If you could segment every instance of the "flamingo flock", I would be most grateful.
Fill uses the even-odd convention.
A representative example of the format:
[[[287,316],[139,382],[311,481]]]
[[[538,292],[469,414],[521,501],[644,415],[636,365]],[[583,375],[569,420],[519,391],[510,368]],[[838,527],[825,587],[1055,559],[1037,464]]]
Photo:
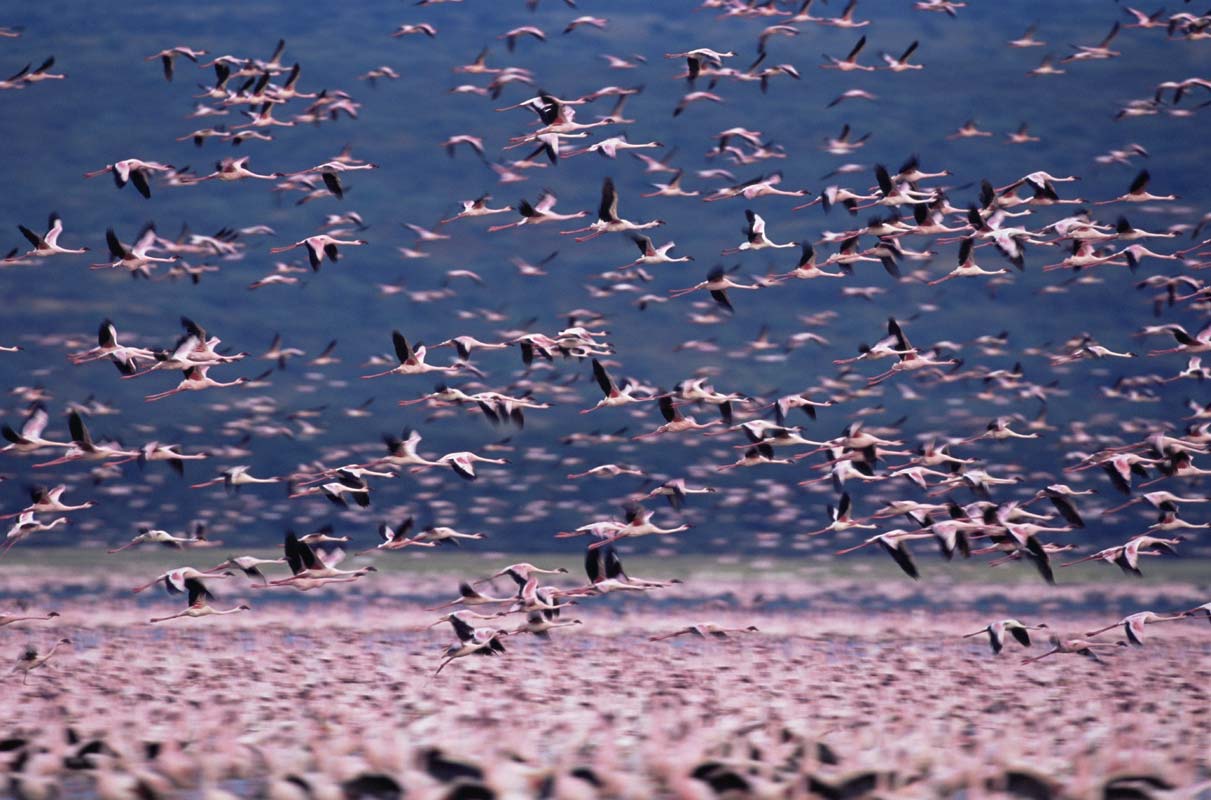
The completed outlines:
[[[380,18],[272,33],[179,20],[176,40],[100,17],[91,24],[125,38],[110,52],[22,8],[0,17],[0,82],[12,191],[0,205],[13,236],[0,265],[9,308],[0,327],[0,516],[7,526],[0,550],[0,636],[25,687],[52,682],[99,649],[81,607],[8,589],[43,551],[75,560],[101,605],[116,602],[135,638],[253,629],[285,607],[362,609],[400,574],[443,571],[422,598],[401,589],[410,624],[385,623],[410,642],[449,632],[445,649],[407,659],[431,686],[459,686],[515,668],[530,677],[608,629],[659,661],[687,651],[768,679],[769,663],[749,654],[813,646],[802,627],[762,616],[775,563],[826,562],[836,581],[866,574],[890,595],[934,602],[950,582],[1005,582],[1008,600],[966,608],[940,639],[975,664],[978,636],[1012,675],[1047,676],[1057,660],[1112,674],[1183,644],[1205,653],[1206,582],[1190,577],[1208,555],[1211,407],[1202,355],[1211,351],[1211,206],[1202,141],[1211,77],[1201,73],[1211,17],[1189,8],[1055,7],[1023,33],[1017,14],[950,0],[925,0],[893,9],[869,2],[702,0],[664,9],[528,0],[479,18],[471,3],[424,0]],[[266,796],[298,796],[399,797],[419,764],[418,785],[493,782],[434,750],[417,761],[316,770],[315,782],[274,763]],[[692,772],[649,763],[657,780],[630,794],[592,781],[556,793],[564,773],[536,796],[753,796],[787,777],[763,763],[763,757],[695,750]],[[86,755],[100,797],[170,796],[171,768],[114,740]],[[69,745],[28,736],[5,767],[15,797],[54,797]],[[678,563],[762,564],[717,622],[702,595],[730,582]],[[788,781],[808,795],[852,796],[816,773],[819,751]],[[1102,583],[1124,593],[1106,608],[1056,611],[1077,592]],[[1168,597],[1135,591],[1174,575],[1203,593]],[[210,788],[218,773],[194,749],[185,786]],[[608,670],[583,675],[615,690],[627,679]],[[953,785],[995,792],[1003,775]],[[129,82],[102,83],[85,58]],[[87,119],[96,102],[125,113]],[[903,785],[880,774],[866,790]]]

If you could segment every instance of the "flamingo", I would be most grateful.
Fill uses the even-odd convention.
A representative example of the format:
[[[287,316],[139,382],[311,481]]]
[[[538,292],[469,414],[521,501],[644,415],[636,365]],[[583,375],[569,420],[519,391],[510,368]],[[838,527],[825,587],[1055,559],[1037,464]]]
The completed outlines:
[[[647,266],[659,264],[678,263],[688,262],[693,260],[692,256],[671,257],[670,252],[677,244],[672,241],[659,247],[655,246],[650,237],[643,235],[632,235],[631,238],[639,248],[640,256],[631,262],[620,267],[617,269],[624,270],[636,266]]]
[[[714,301],[729,312],[734,314],[734,309],[726,293],[726,289],[755,290],[762,288],[757,285],[749,285],[737,283],[727,276],[727,272],[722,265],[717,265],[710,270],[705,281],[700,282],[690,287],[671,291],[668,297],[675,298],[700,290],[707,290]]]
[[[617,591],[640,591],[667,586],[667,582],[646,581],[631,578],[624,572],[621,561],[613,546],[586,550],[585,568],[590,584],[579,588],[558,591],[558,597],[577,597],[601,595]]]
[[[318,271],[322,262],[325,257],[334,262],[339,258],[338,246],[357,246],[369,244],[365,239],[347,240],[339,239],[327,234],[317,234],[286,246],[271,248],[270,252],[275,254],[285,252],[300,247],[306,247],[312,269]]]
[[[267,587],[287,586],[295,582],[326,581],[350,581],[379,570],[372,565],[352,570],[339,569],[338,565],[344,558],[344,552],[338,549],[322,557],[292,531],[288,531],[284,540],[285,559],[293,574],[289,577],[268,582]]]
[[[94,442],[79,412],[72,410],[69,415],[69,431],[73,441],[61,457],[34,466],[39,468],[53,466],[78,460],[104,461],[118,459],[127,459],[139,456],[139,451],[125,450],[114,444]]]
[[[197,365],[183,371],[184,377],[176,388],[158,393],[146,395],[145,401],[152,402],[166,398],[185,391],[198,391],[209,388],[224,388],[242,385],[250,379],[243,377],[227,382],[216,381],[208,376],[209,365]]]
[[[448,467],[462,478],[469,481],[477,479],[475,463],[484,463],[500,465],[510,464],[507,459],[481,456],[473,452],[465,451],[460,451],[446,454],[438,458],[434,465]]]
[[[1024,659],[1021,663],[1026,664],[1033,663],[1056,654],[1064,654],[1073,653],[1081,655],[1101,664],[1102,660],[1097,654],[1097,648],[1114,648],[1126,643],[1115,644],[1091,642],[1083,639],[1075,638],[1064,639],[1053,633],[1050,638],[1052,649],[1041,655]]]
[[[89,252],[89,248],[70,249],[58,245],[58,239],[63,230],[62,220],[57,212],[52,212],[49,217],[47,233],[40,236],[28,228],[22,225],[18,225],[18,229],[34,248],[22,257],[47,257],[58,254],[80,254]]]
[[[401,363],[397,366],[382,372],[360,376],[364,379],[371,379],[394,374],[411,375],[438,372],[450,374],[459,372],[467,368],[464,363],[456,363],[449,366],[437,366],[424,363],[426,348],[418,343],[414,349],[399,330],[393,330],[392,338],[396,356]]]
[[[459,547],[459,540],[479,540],[487,537],[482,533],[464,533],[445,526],[432,526],[419,532],[414,538],[418,543],[439,545],[447,541]]]
[[[1008,270],[1002,267],[994,270],[988,270],[980,266],[974,261],[973,254],[974,237],[966,237],[961,241],[958,257],[958,264],[951,272],[940,278],[926,282],[928,286],[934,286],[956,278],[982,276],[991,276],[1007,274]]]
[[[11,615],[0,613],[0,627],[4,627],[10,625],[20,622],[29,621],[44,621],[53,619],[61,616],[57,611],[51,611],[41,616],[34,615],[22,616]]]
[[[768,239],[765,234],[765,220],[750,209],[746,209],[745,213],[747,221],[747,226],[745,230],[746,241],[736,247],[723,250],[722,255],[728,255],[750,250],[758,250],[768,248],[792,248],[796,246],[795,242],[775,243]]]
[[[864,71],[871,72],[875,71],[875,67],[858,64],[857,59],[866,42],[866,36],[863,35],[845,57],[842,59],[831,56],[824,56],[829,63],[821,64],[821,68],[838,70],[843,72],[858,71]]]
[[[198,578],[187,578],[184,582],[188,605],[184,611],[164,617],[152,618],[148,621],[153,624],[183,617],[195,618],[218,615],[229,615],[251,610],[250,605],[242,604],[226,610],[220,610],[208,605],[205,601],[214,599],[212,595]]]
[[[912,70],[919,70],[924,68],[923,65],[908,62],[910,58],[918,48],[920,41],[914,40],[898,58],[887,53],[881,54],[888,70],[896,73]]]
[[[259,567],[274,564],[283,564],[287,563],[285,558],[267,559],[251,556],[230,557],[220,564],[203,572],[208,573],[223,572],[232,569],[240,569],[247,577],[260,579],[263,584],[268,585],[268,580]]]
[[[1128,642],[1135,646],[1143,646],[1142,636],[1145,625],[1167,621],[1172,621],[1186,618],[1187,613],[1180,613],[1169,616],[1163,616],[1151,611],[1142,611],[1127,616],[1117,622],[1095,630],[1087,632],[1084,636],[1093,637],[1117,627],[1121,625]]]
[[[287,497],[292,499],[309,495],[322,494],[334,504],[343,507],[348,508],[344,495],[350,494],[358,506],[365,508],[370,505],[370,487],[365,479],[351,470],[345,468],[341,468],[335,471],[336,480],[323,483],[319,485],[290,492]]]
[[[672,633],[649,637],[649,641],[660,641],[684,635],[692,635],[703,638],[727,639],[731,634],[744,633],[757,633],[760,629],[752,625],[742,628],[726,628],[712,622],[704,622],[691,625]]]
[[[249,155],[238,159],[226,158],[217,163],[215,171],[207,175],[189,178],[186,183],[191,185],[211,180],[219,180],[223,182],[233,182],[246,179],[277,180],[288,177],[285,173],[277,172],[266,174],[256,173],[248,169]],[[281,124],[294,124],[292,123],[277,123]]]
[[[487,204],[492,199],[490,194],[486,193],[473,200],[461,200],[462,210],[453,217],[441,220],[441,224],[447,224],[463,218],[485,216],[513,211],[512,205],[499,208],[490,208]]]
[[[872,544],[878,543],[886,553],[891,556],[902,571],[915,580],[919,579],[919,573],[906,546],[906,542],[916,539],[933,538],[934,534],[905,531],[897,529],[873,536],[852,547],[836,551],[835,555],[843,555]]]
[[[115,554],[144,543],[154,543],[171,545],[179,549],[195,540],[189,537],[179,537],[161,529],[153,529],[145,524],[138,527],[139,533],[127,543],[115,548],[107,550],[107,554]]]
[[[691,525],[685,523],[671,528],[662,528],[650,521],[654,513],[637,504],[630,504],[625,507],[625,518],[626,524],[620,527],[612,533],[601,539],[588,545],[590,551],[610,545],[621,539],[652,535],[670,535],[690,529]]]
[[[597,358],[592,358],[593,376],[605,396],[589,409],[582,409],[580,413],[586,414],[605,407],[618,407],[630,404],[658,399],[659,395],[650,395],[643,397],[636,397],[633,393],[641,388],[638,384],[628,382],[623,389],[619,389],[616,383]]]
[[[535,574],[567,574],[569,569],[562,567],[551,569],[540,568],[525,561],[507,566],[486,578],[475,581],[472,585],[475,586],[492,581],[497,578],[507,576],[516,582],[519,588],[523,587]]]
[[[180,567],[165,572],[145,583],[133,588],[133,593],[138,594],[162,581],[168,594],[178,594],[187,590],[186,581],[190,580],[199,581],[210,579],[222,579],[230,577],[234,577],[235,573],[230,571],[219,573],[211,573],[203,572],[191,567]]]
[[[810,532],[805,535],[818,535],[832,531],[839,532],[853,528],[858,529],[874,529],[878,526],[866,524],[853,520],[851,514],[851,498],[848,492],[843,492],[835,509],[831,504],[827,505],[828,514],[832,521],[825,527]]]
[[[1113,199],[1098,202],[1094,205],[1104,205],[1119,202],[1137,202],[1170,201],[1180,199],[1175,195],[1153,195],[1146,190],[1150,179],[1150,172],[1145,169],[1139,172],[1133,180],[1125,194]]]
[[[474,628],[456,612],[444,616],[439,621],[449,621],[459,639],[445,650],[444,659],[433,674],[437,675],[453,660],[473,654],[496,655],[506,651],[501,639],[508,635],[508,631],[498,629]]]
[[[464,581],[459,583],[459,597],[451,601],[432,607],[426,608],[427,611],[437,610],[457,605],[467,606],[484,605],[513,602],[514,598],[510,597],[500,598],[494,598],[483,594],[476,590],[471,583]]]
[[[576,619],[561,621],[554,620],[547,614],[551,612],[539,611],[529,611],[527,615],[526,622],[509,632],[512,634],[529,633],[544,639],[549,639],[549,631],[561,627],[569,627],[582,624],[582,620]]]
[[[0,451],[26,454],[48,447],[57,447],[70,448],[73,444],[66,442],[58,442],[45,439],[41,436],[49,422],[49,415],[42,402],[33,402],[19,432],[6,423],[0,427],[0,433],[8,443]]]
[[[280,477],[258,478],[250,474],[251,467],[246,465],[238,465],[221,470],[218,476],[210,480],[190,485],[193,489],[204,488],[222,483],[227,493],[236,492],[243,486],[249,485],[279,483]]]
[[[673,433],[691,430],[700,430],[723,423],[723,419],[717,419],[704,423],[699,423],[692,417],[683,416],[671,396],[665,395],[659,398],[658,405],[665,422],[653,431],[631,437],[636,440],[651,438],[668,433]]]
[[[519,203],[520,220],[510,223],[488,227],[488,232],[494,232],[524,225],[534,225],[547,222],[556,222],[582,218],[587,215],[587,211],[579,211],[572,214],[561,214],[554,211],[554,207],[557,201],[556,196],[550,192],[545,192],[533,206],[523,198]]]
[[[1023,647],[1031,647],[1030,630],[1048,629],[1047,625],[1043,623],[1035,625],[1027,625],[1015,619],[1007,619],[994,622],[982,629],[969,634],[965,634],[963,638],[970,638],[986,634],[988,635],[991,648],[994,654],[1000,654],[1004,647],[1006,633],[1011,634]]]
[[[170,82],[173,80],[175,60],[178,56],[182,56],[197,64],[199,57],[207,55],[209,51],[203,50],[196,50],[186,46],[174,46],[145,57],[145,61],[160,60],[166,80]]]
[[[107,165],[100,169],[85,173],[84,178],[91,178],[108,173],[113,173],[115,184],[120,188],[124,187],[128,182],[134,185],[137,191],[145,198],[151,198],[150,190],[149,177],[152,172],[169,173],[176,169],[171,165],[150,161],[145,161],[135,158],[130,158]]]
[[[174,263],[179,260],[179,256],[158,257],[150,255],[150,250],[158,244],[154,226],[148,225],[143,230],[134,244],[128,247],[120,242],[112,228],[107,229],[106,239],[109,252],[113,260],[107,263],[92,264],[91,268],[96,269],[125,267],[133,272],[146,274],[149,266],[160,263]]]
[[[67,638],[62,638],[52,646],[52,648],[43,655],[39,656],[36,649],[31,646],[26,648],[11,672],[23,672],[22,684],[24,685],[28,682],[29,673],[49,662],[59,648],[64,645],[71,645],[73,641]]]
[[[810,279],[822,277],[837,278],[845,278],[845,274],[840,272],[836,273],[821,270],[816,262],[816,256],[813,244],[804,240],[801,244],[801,255],[794,269],[788,272],[772,276],[775,281],[783,281],[791,278],[800,279]]]
[[[589,231],[588,235],[576,237],[575,242],[587,242],[605,233],[634,231],[648,229],[664,224],[663,220],[657,220],[641,223],[636,223],[620,218],[617,211],[618,195],[612,178],[606,177],[603,182],[597,220],[588,226],[567,231],[561,231],[561,235],[570,235]]]
[[[9,529],[6,534],[6,544],[0,555],[4,555],[19,542],[37,533],[52,530],[60,525],[66,525],[68,521],[67,517],[59,517],[48,523],[43,523],[36,520],[32,511],[24,511],[19,514],[17,520]]]

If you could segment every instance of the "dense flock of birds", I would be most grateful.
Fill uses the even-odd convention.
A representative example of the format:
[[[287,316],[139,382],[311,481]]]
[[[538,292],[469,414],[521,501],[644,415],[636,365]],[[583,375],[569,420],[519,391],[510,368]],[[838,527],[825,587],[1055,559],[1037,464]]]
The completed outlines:
[[[784,178],[801,155],[769,140],[754,117],[697,137],[711,144],[705,169],[658,140],[631,141],[628,127],[691,126],[702,104],[723,104],[752,82],[772,115],[786,82],[811,83],[830,109],[880,101],[876,91],[929,67],[930,49],[946,47],[945,36],[871,58],[866,44],[879,30],[878,5],[850,3],[834,16],[812,2],[705,0],[726,51],[695,41],[670,41],[668,52],[601,56],[603,75],[643,69],[650,79],[680,82],[685,93],[663,118],[626,118],[643,86],[612,84],[564,98],[542,88],[567,79],[508,64],[514,53],[543,45],[554,31],[517,26],[457,67],[453,93],[490,107],[513,133],[499,144],[482,132],[430,136],[452,159],[480,159],[502,184],[572,181],[589,158],[609,162],[596,209],[559,210],[554,190],[523,191],[516,205],[496,202],[488,188],[432,227],[408,223],[416,241],[397,249],[405,260],[432,258],[427,248],[454,247],[462,230],[484,224],[497,262],[511,259],[516,275],[487,280],[470,266],[449,269],[435,290],[380,283],[380,294],[447,306],[446,321],[467,331],[427,345],[405,316],[388,339],[355,344],[333,330],[322,353],[311,356],[277,336],[263,353],[235,351],[195,314],[180,317],[182,332],[128,330],[119,307],[98,323],[96,340],[1,330],[3,358],[38,368],[66,359],[98,393],[123,380],[149,387],[143,399],[209,415],[206,445],[171,444],[154,425],[120,426],[135,445],[92,434],[96,416],[139,413],[91,398],[66,404],[12,367],[2,367],[25,411],[4,423],[0,465],[12,483],[33,485],[28,506],[11,509],[2,558],[154,478],[157,461],[179,474],[219,464],[190,490],[226,489],[228,508],[184,534],[141,523],[135,537],[96,556],[99,562],[144,544],[203,558],[140,584],[185,596],[185,608],[149,622],[252,612],[254,603],[211,606],[213,584],[247,577],[252,594],[312,590],[371,579],[378,559],[492,538],[488,524],[505,522],[499,499],[472,495],[463,508],[442,496],[460,480],[529,494],[513,523],[533,526],[574,508],[585,522],[553,538],[587,537],[582,586],[554,577],[570,570],[521,562],[460,582],[457,598],[434,609],[456,635],[433,672],[466,655],[503,655],[510,637],[578,626],[564,611],[609,593],[641,595],[680,582],[629,576],[619,555],[643,537],[688,551],[712,512],[756,505],[772,524],[798,529],[792,547],[845,554],[874,545],[910,580],[921,576],[910,542],[934,542],[944,558],[1024,565],[1048,585],[1062,581],[1062,568],[1091,561],[1140,577],[1154,560],[1196,550],[1203,523],[1183,514],[1208,500],[1201,461],[1211,445],[1211,402],[1197,396],[1210,372],[1211,323],[1175,322],[1206,315],[1211,289],[1198,275],[1211,264],[1210,213],[1188,207],[1140,166],[1150,151],[1133,143],[1097,158],[1100,169],[1128,165],[1118,196],[1080,197],[1079,176],[1034,160],[1029,125],[1007,134],[1001,160],[1017,176],[999,186],[978,176],[955,187],[945,150],[899,164],[843,162],[811,190]],[[190,68],[210,77],[188,118],[208,127],[163,134],[207,151],[225,144],[263,149],[219,160],[209,173],[166,163],[154,151],[111,161],[87,173],[148,200],[216,181],[293,199],[334,209],[312,235],[272,247],[275,229],[256,220],[205,234],[107,230],[96,272],[211,283],[243,261],[282,256],[249,290],[281,292],[323,280],[384,243],[350,204],[380,166],[346,148],[322,163],[261,172],[260,164],[292,161],[287,136],[358,122],[364,102],[345,90],[312,88],[283,40],[268,59],[220,54],[173,42],[147,56],[175,86]],[[1152,301],[1123,300],[1156,317],[1134,331],[1154,344],[1129,350],[1098,341],[1116,330],[1078,332],[1048,348],[1019,346],[1013,325],[959,342],[929,336],[930,316],[961,315],[969,296],[1006,291],[1027,272],[1058,273],[1041,293],[1073,295],[1127,270]],[[315,452],[289,473],[267,474],[250,465],[284,436],[303,444],[320,432],[324,406],[290,413],[255,392],[335,368],[343,360],[362,359],[359,376],[429,416],[378,443],[347,442]],[[878,302],[897,287],[926,293],[912,316],[891,313],[854,348],[809,375],[782,374],[777,388],[739,385],[761,368],[779,369],[793,351],[833,345],[823,332],[846,312],[819,307],[797,314],[802,329],[779,339],[767,326],[735,352],[683,334],[686,325],[726,326],[757,319],[819,277],[837,281],[842,300]],[[622,263],[591,278],[589,301],[611,310],[578,307],[552,326],[460,304],[461,291],[508,279],[541,287],[558,254],[536,259],[530,228],[548,223],[569,247],[604,237]],[[1107,6],[1107,29],[1028,71],[1044,107],[1056,77],[1119,57],[1143,36],[1194,48],[1211,36],[1211,15]],[[1146,625],[1211,617],[1210,602],[1194,608],[1141,611],[1080,635],[1063,635],[1045,622],[995,621],[980,630],[995,655],[1046,630],[1051,648],[1025,662],[1071,653],[1099,661],[1125,645],[1143,645]],[[7,286],[65,262],[89,262],[93,237],[52,212],[44,230],[29,219],[13,221],[27,243],[0,261]],[[702,252],[683,229],[676,245],[656,209],[732,200],[742,237],[723,252]],[[1119,125],[1138,117],[1199,118],[1211,78],[1176,76],[1117,108]],[[210,522],[258,524],[289,519],[280,558],[233,554],[215,566]],[[634,377],[610,328],[647,326],[647,345],[709,360],[701,370]],[[332,524],[299,535],[325,500],[367,529],[378,513],[380,542],[348,556]],[[472,450],[429,450],[421,430],[466,429],[469,413],[505,435]],[[932,429],[874,421],[889,386],[908,404],[945,396],[957,402],[923,414]],[[68,80],[51,57],[0,82],[7,109],[45,81]],[[836,31],[835,50],[814,70],[794,53],[794,39],[811,26]],[[1146,404],[1189,386],[1189,417],[1120,416],[1120,404]],[[585,481],[624,482],[621,518],[575,498]],[[720,639],[760,632],[754,625],[699,622],[651,636]],[[574,10],[559,35],[609,41],[612,20]],[[1148,361],[1149,373],[1119,377],[1082,402],[1067,396],[1131,359]],[[71,646],[65,637],[48,650],[24,649],[13,667],[24,681]],[[820,148],[832,156],[858,159],[869,138],[846,125]],[[372,439],[396,421],[368,402],[343,412]],[[1126,539],[1100,548],[1092,524],[1130,527],[1142,506],[1152,515]],[[552,430],[560,408],[607,419],[596,430]],[[835,231],[807,234],[786,219],[816,205]],[[384,34],[441,41],[441,23],[417,19]],[[793,250],[784,266],[745,276],[756,250]],[[1045,22],[1001,46],[1049,53]],[[1060,426],[1048,420],[1049,400],[1066,397],[1085,413]],[[954,146],[995,135],[972,119],[946,137]],[[520,444],[534,430],[562,435],[563,454]],[[965,2],[921,0],[914,9],[962,18]],[[684,315],[679,332],[641,321],[672,307]],[[0,626],[59,618],[57,612],[0,614]],[[1040,466],[1034,440],[1049,440],[1066,461]],[[390,66],[367,67],[367,84],[406,79]],[[628,192],[637,173],[651,178],[652,192]],[[828,503],[802,502],[806,492],[833,493]],[[479,519],[481,530],[459,530],[459,517]],[[20,40],[27,32],[9,26],[0,37]]]

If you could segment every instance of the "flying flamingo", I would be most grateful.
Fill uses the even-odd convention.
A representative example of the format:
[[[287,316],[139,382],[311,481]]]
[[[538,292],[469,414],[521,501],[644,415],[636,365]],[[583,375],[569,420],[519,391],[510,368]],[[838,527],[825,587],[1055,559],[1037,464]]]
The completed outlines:
[[[1078,654],[1097,662],[1102,663],[1102,659],[1097,655],[1096,649],[1101,648],[1113,648],[1126,644],[1121,642],[1116,644],[1091,642],[1083,639],[1075,638],[1065,639],[1053,633],[1050,638],[1052,649],[1041,655],[1024,659],[1021,663],[1026,664],[1033,663],[1056,654],[1064,654],[1073,653]]]
[[[441,670],[453,660],[473,654],[494,655],[505,652],[501,639],[508,635],[508,631],[482,628],[474,628],[455,612],[445,616],[439,621],[449,621],[454,629],[458,640],[447,648],[444,654],[444,659],[433,675],[439,674]]]
[[[1155,623],[1183,619],[1187,616],[1186,612],[1164,617],[1151,611],[1142,611],[1130,615],[1116,622],[1101,628],[1085,633],[1086,636],[1093,637],[1122,625],[1127,641],[1136,646],[1143,646],[1142,636],[1145,625]]]
[[[459,597],[453,600],[437,606],[426,608],[427,611],[437,610],[456,605],[471,606],[513,602],[514,597],[494,598],[478,592],[469,582],[459,582]]]
[[[228,615],[251,610],[250,605],[244,604],[225,610],[220,610],[208,605],[205,601],[214,599],[212,595],[198,578],[187,578],[184,582],[185,589],[188,594],[188,605],[186,610],[169,616],[149,619],[149,623],[158,623],[182,617],[196,618],[215,615]]]
[[[327,234],[317,234],[287,246],[271,248],[270,252],[275,254],[285,252],[300,247],[306,247],[312,269],[318,271],[322,262],[325,257],[334,262],[339,258],[338,246],[356,246],[369,244],[366,240],[345,240],[336,238]]]
[[[674,290],[669,293],[670,298],[680,297],[699,290],[707,290],[714,301],[720,306],[730,312],[734,313],[734,309],[726,293],[727,289],[755,290],[762,288],[757,285],[747,285],[737,283],[727,276],[727,271],[720,265],[713,268],[707,275],[707,279],[687,288]]]
[[[26,684],[30,672],[45,665],[62,645],[72,645],[72,640],[63,637],[47,652],[40,657],[34,647],[27,647],[15,665],[12,672],[23,672],[22,685]]]
[[[113,163],[97,170],[85,173],[84,178],[91,178],[108,173],[112,173],[116,184],[120,189],[129,182],[133,184],[138,192],[145,198],[150,198],[149,175],[154,172],[168,173],[176,169],[171,165],[163,164],[158,162],[146,161],[135,158],[130,158]]]
[[[989,637],[990,645],[994,654],[1000,654],[1004,646],[1006,633],[1012,635],[1023,647],[1031,647],[1029,631],[1034,630],[1047,629],[1047,625],[1043,623],[1031,626],[1014,619],[1007,619],[994,622],[982,629],[969,634],[965,634],[963,638],[970,638],[982,635],[986,633]]]
[[[0,627],[2,627],[24,621],[43,621],[53,619],[60,616],[59,612],[52,611],[43,616],[17,616],[0,613]]]
[[[400,364],[393,368],[382,372],[360,376],[364,379],[371,379],[394,374],[411,375],[428,373],[432,372],[455,373],[461,371],[466,368],[465,364],[459,362],[449,366],[438,366],[426,364],[424,360],[427,352],[425,347],[418,343],[415,348],[411,347],[405,337],[397,330],[393,330],[392,336],[395,352]]]
[[[237,386],[246,383],[249,379],[244,376],[228,382],[222,382],[209,378],[207,372],[210,366],[198,365],[184,371],[184,377],[176,388],[158,393],[146,395],[145,401],[152,402],[166,398],[185,391],[197,391],[209,388],[223,388]]]
[[[687,530],[692,526],[684,523],[672,528],[662,528],[650,521],[654,513],[638,505],[631,504],[625,507],[625,517],[626,523],[611,534],[588,545],[590,551],[612,544],[620,539],[637,537],[649,535],[670,535]]]
[[[744,231],[746,240],[736,247],[723,250],[721,255],[729,255],[745,251],[769,248],[792,248],[796,246],[795,242],[779,243],[773,242],[766,237],[765,230],[766,224],[763,218],[751,209],[745,209],[747,225]]]
[[[752,625],[742,628],[725,628],[713,622],[692,624],[673,633],[649,637],[649,641],[660,641],[684,635],[692,635],[702,638],[712,637],[718,639],[727,639],[730,634],[759,632],[758,628]]]
[[[40,236],[28,228],[22,225],[18,225],[19,230],[34,248],[26,253],[24,257],[46,257],[58,254],[80,254],[89,252],[89,248],[85,247],[74,249],[65,248],[58,245],[58,239],[63,230],[62,220],[57,212],[52,212],[49,217],[48,230],[44,235]]]

